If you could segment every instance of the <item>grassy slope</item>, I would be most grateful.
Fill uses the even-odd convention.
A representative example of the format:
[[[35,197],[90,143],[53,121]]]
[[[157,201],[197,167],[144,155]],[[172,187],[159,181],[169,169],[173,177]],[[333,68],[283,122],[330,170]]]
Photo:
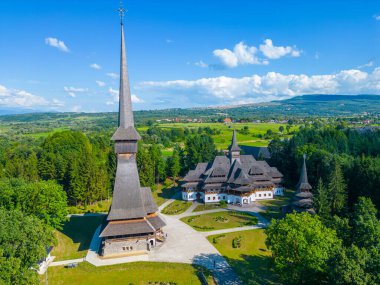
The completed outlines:
[[[89,285],[102,284],[100,285],[129,284],[153,284],[149,282],[166,284],[172,282],[179,285],[182,284],[201,284],[201,283],[197,275],[198,269],[189,264],[141,262],[99,267],[95,267],[88,263],[84,262],[85,263],[80,263],[78,267],[73,269],[67,269],[63,267],[50,267],[48,272],[49,278],[49,284],[56,285],[69,285],[74,284]]]
[[[56,231],[56,235],[58,240],[58,244],[53,250],[51,255],[56,256],[55,261],[70,259],[83,258],[87,253],[91,240],[96,229],[102,222],[105,216],[72,216],[64,225],[62,231]]]
[[[281,207],[287,205],[290,201],[294,194],[294,190],[286,189],[284,192],[284,196],[275,196],[275,198],[270,200],[265,200],[259,201],[257,202],[267,207],[266,211],[259,213],[261,214],[266,218],[270,220],[271,219],[273,218],[278,219],[283,217],[283,215]]]
[[[197,212],[201,211],[217,209],[223,208],[227,208],[227,205],[222,205],[218,203],[213,203],[211,204],[201,204],[196,207],[193,211],[193,212]]]
[[[199,231],[206,231],[223,229],[239,227],[243,226],[250,222],[257,223],[257,218],[249,215],[245,215],[240,213],[234,213],[228,211],[224,212],[220,212],[200,215],[198,216],[185,217],[180,220],[191,226],[195,229]],[[222,217],[228,220],[222,221],[217,219]]]
[[[220,235],[213,236],[209,236],[208,239],[226,259],[240,277],[244,284],[278,284],[276,276],[270,268],[270,258],[269,260],[270,253],[267,249],[265,243],[266,236],[263,230],[252,230],[248,231],[236,232],[226,234],[217,239],[217,244],[213,243],[213,238]],[[232,240],[237,237],[241,237],[241,248],[232,248]]]

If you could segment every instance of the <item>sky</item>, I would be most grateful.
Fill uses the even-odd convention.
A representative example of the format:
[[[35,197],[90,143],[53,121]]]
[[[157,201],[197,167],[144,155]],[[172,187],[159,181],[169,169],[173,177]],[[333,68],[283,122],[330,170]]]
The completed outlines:
[[[287,1],[257,0],[124,0],[124,7],[128,10],[124,20],[129,74],[134,110],[215,106],[222,106],[271,101],[306,94],[380,94],[380,0],[351,0]],[[38,0],[0,0],[0,109],[10,108],[31,109],[41,111],[87,112],[117,111],[118,99],[120,44],[120,20],[118,14],[119,0],[62,0],[58,1]]]

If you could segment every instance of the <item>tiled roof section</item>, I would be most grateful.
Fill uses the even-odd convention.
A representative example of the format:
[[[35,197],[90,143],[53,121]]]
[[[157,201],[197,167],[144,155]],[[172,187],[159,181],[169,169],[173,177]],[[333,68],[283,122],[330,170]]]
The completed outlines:
[[[155,230],[146,220],[142,219],[140,220],[135,220],[137,221],[132,220],[128,221],[119,221],[109,222],[103,230],[100,235],[101,238],[105,237],[120,236],[134,234],[147,234],[155,232]]]
[[[151,190],[149,187],[142,187],[141,190],[141,194],[143,201],[145,210],[147,213],[148,214],[154,213],[158,211],[158,208],[153,198]]]
[[[136,161],[134,156],[127,157],[127,156],[118,155],[117,169],[114,188],[113,197],[111,208],[107,218],[108,221],[113,220],[132,219],[145,217],[147,213],[144,205],[144,201],[141,194],[139,176],[137,168]]]
[[[149,223],[153,226],[155,230],[158,230],[165,226],[166,224],[162,217],[158,215],[157,216],[151,217],[149,217],[147,218]]]

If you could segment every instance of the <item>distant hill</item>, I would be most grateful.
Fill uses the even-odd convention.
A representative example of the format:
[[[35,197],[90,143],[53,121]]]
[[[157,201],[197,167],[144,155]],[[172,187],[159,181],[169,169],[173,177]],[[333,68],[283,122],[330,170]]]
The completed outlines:
[[[371,115],[380,116],[380,95],[304,95],[295,97],[285,100],[235,106],[228,106],[201,108],[152,110],[135,111],[136,121],[141,123],[150,120],[161,120],[177,118],[182,119],[188,118],[195,119],[216,119],[224,117],[231,117],[235,119],[260,119],[298,117],[311,117],[316,116],[325,117]],[[31,120],[53,118],[82,117],[85,113],[54,113],[26,114],[34,111],[26,110],[4,109],[0,109],[0,121],[27,121]],[[116,113],[101,113],[95,114],[86,114],[86,117],[90,117],[107,121],[107,123],[114,123],[116,120]],[[18,114],[20,115],[2,116],[6,114]]]

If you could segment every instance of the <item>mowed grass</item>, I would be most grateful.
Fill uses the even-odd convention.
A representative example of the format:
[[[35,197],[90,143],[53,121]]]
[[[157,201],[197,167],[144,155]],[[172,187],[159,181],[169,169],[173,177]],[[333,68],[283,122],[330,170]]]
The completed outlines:
[[[94,215],[88,216],[71,216],[68,221],[64,224],[63,229],[55,232],[58,242],[57,246],[53,247],[52,256],[56,256],[55,261],[81,258],[86,256],[88,250],[90,245],[91,240],[96,229],[103,221],[106,215]]]
[[[196,207],[193,211],[193,212],[197,212],[201,211],[210,210],[216,209],[227,208],[227,204],[223,204],[223,205],[219,203],[214,203],[210,204],[201,204]]]
[[[136,285],[149,284],[192,284],[201,284],[198,274],[200,269],[189,264],[150,262],[139,262],[108,266],[96,267],[86,262],[79,264],[77,268],[67,269],[62,266],[58,267],[49,267],[48,272],[49,284],[56,285],[70,285],[74,284],[89,285],[108,285],[123,284],[127,285],[132,284]],[[41,279],[41,284],[44,284],[44,275]]]
[[[180,214],[186,211],[192,204],[192,202],[190,202],[179,200],[175,200],[167,206],[161,211],[163,214],[170,215],[175,215]]]
[[[181,220],[195,229],[199,231],[208,231],[224,229],[240,227],[249,225],[253,225],[257,224],[258,220],[257,218],[246,213],[242,212],[224,211],[219,212],[181,218]]]
[[[237,138],[239,145],[252,146],[266,146],[269,144],[269,140],[259,137],[266,134],[267,130],[272,129],[273,133],[277,133],[283,138],[287,138],[292,136],[288,135],[285,130],[283,134],[279,133],[279,127],[281,126],[286,127],[286,124],[272,123],[235,123],[231,124],[217,123],[173,123],[169,124],[161,124],[157,126],[165,129],[182,128],[196,129],[200,127],[210,127],[208,128],[219,130],[221,134],[216,134],[212,136],[216,145],[218,149],[226,149],[230,143],[233,128],[239,131],[245,127],[243,126],[248,126],[248,134],[244,134],[240,132],[237,133]],[[299,126],[292,126],[290,132],[298,130]]]
[[[266,237],[264,230],[258,229],[260,230],[253,230],[230,233],[221,235],[209,236],[208,239],[225,258],[239,276],[243,282],[243,284],[279,284],[277,276],[271,268],[270,259],[271,254],[265,244]],[[240,248],[234,248],[232,245],[235,238],[240,239]]]
[[[266,207],[266,210],[259,213],[264,217],[269,220],[274,219],[278,219],[284,217],[284,215],[282,211],[282,206],[284,206],[289,204],[295,192],[294,190],[289,189],[285,189],[284,192],[284,196],[275,196],[275,198],[270,200],[265,200],[259,201],[257,202]]]

